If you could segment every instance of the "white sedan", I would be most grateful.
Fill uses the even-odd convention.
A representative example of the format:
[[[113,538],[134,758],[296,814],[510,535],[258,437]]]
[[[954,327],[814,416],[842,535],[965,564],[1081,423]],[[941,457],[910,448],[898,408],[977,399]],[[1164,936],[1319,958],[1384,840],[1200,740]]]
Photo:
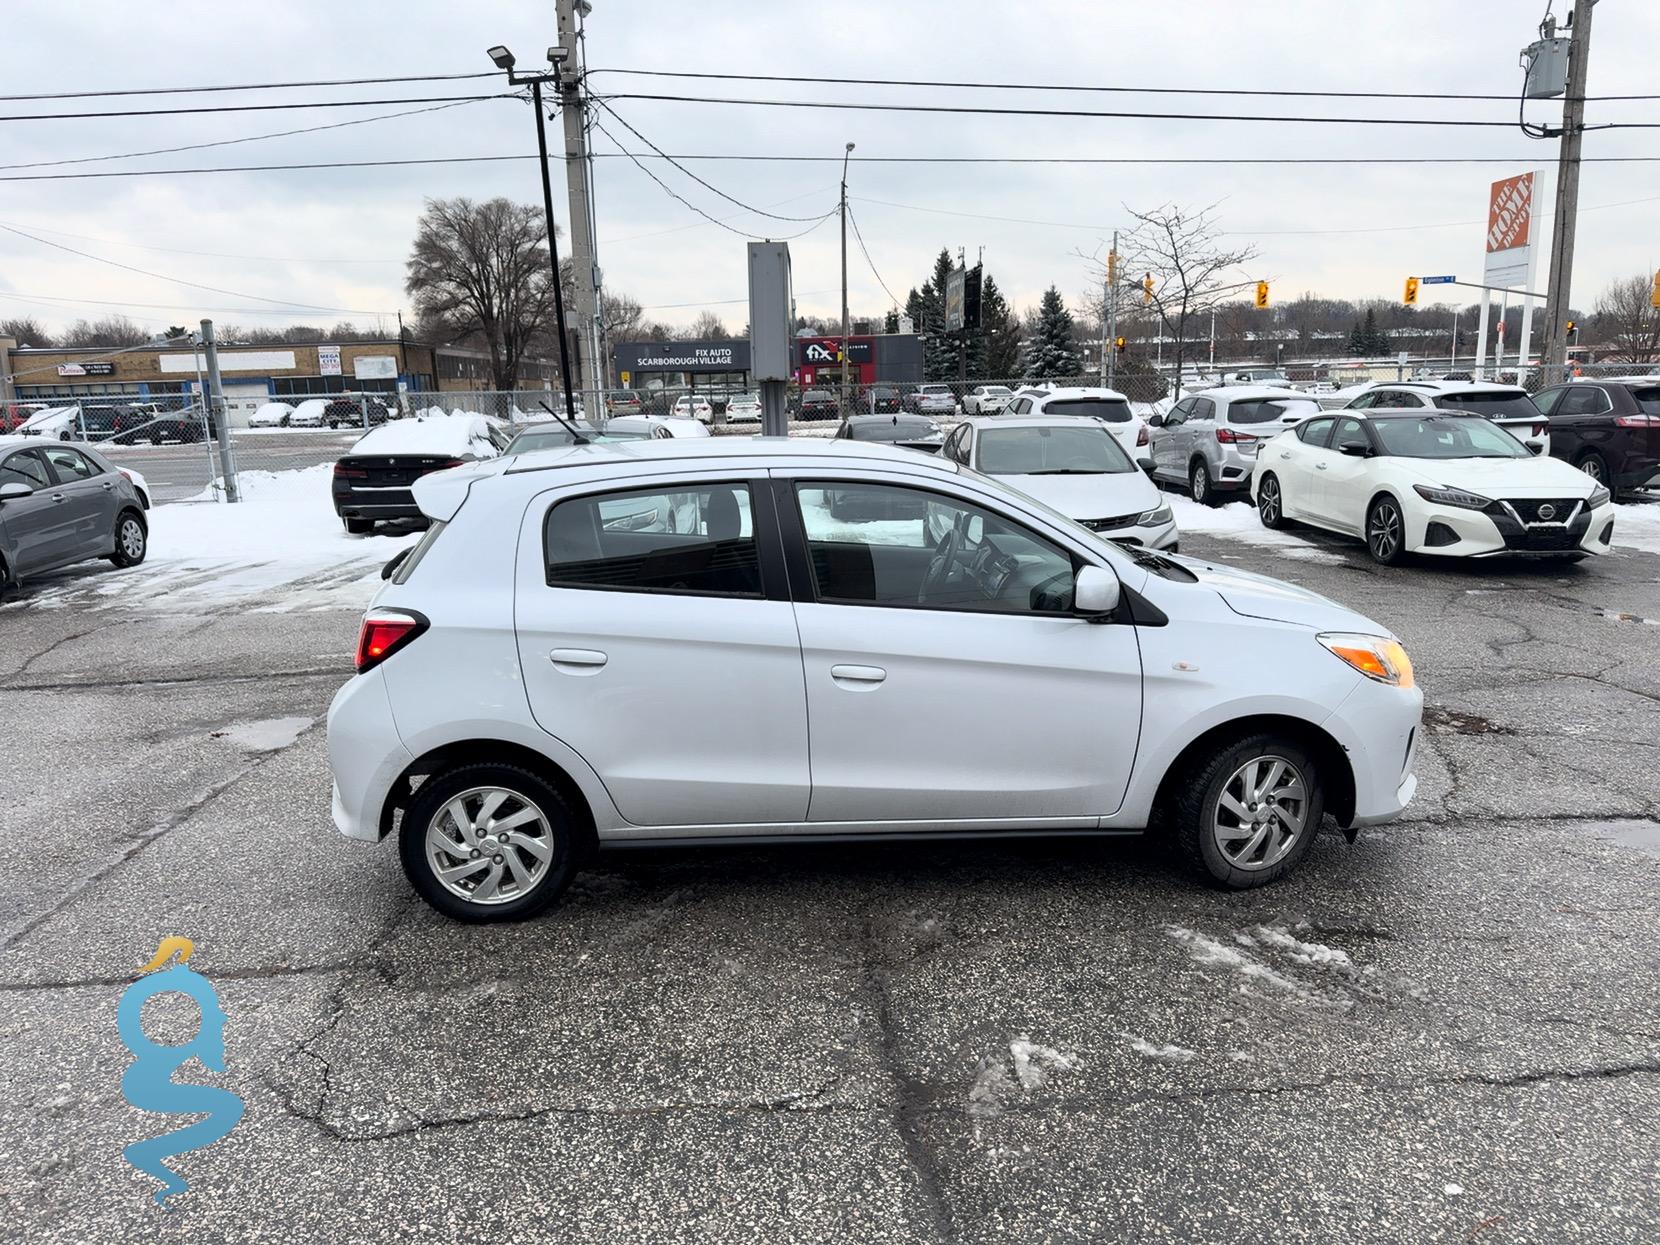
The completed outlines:
[[[1252,490],[1263,525],[1275,529],[1294,521],[1365,539],[1374,561],[1394,565],[1410,554],[1462,557],[1510,554],[1578,559],[1611,551],[1614,511],[1609,491],[1564,461],[1535,455],[1515,437],[1482,416],[1457,411],[1375,408],[1324,414],[1283,433],[1261,447],[1252,475]]]
[[[753,393],[745,393],[732,396],[727,403],[726,416],[728,422],[758,420],[762,418],[762,404],[758,395]]]
[[[707,427],[700,420],[679,416],[638,415],[614,417],[605,422],[602,435],[613,440],[634,439],[706,438],[711,435]]]
[[[941,456],[998,479],[1107,538],[1172,552],[1178,548],[1178,532],[1171,509],[1146,470],[1134,463],[1106,424],[1067,416],[1042,417],[968,417],[951,432]]]
[[[274,401],[262,404],[249,416],[248,423],[249,428],[266,427],[287,427],[291,422],[294,412],[294,407],[287,403]]]
[[[676,399],[672,409],[672,416],[683,418],[694,418],[705,423],[713,422],[713,408],[708,399],[701,395],[691,395],[683,394]]]
[[[300,402],[290,413],[288,422],[290,426],[309,427],[323,427],[330,400],[323,398],[312,398]]]
[[[982,415],[999,413],[1013,399],[1014,393],[1009,387],[1001,385],[976,385],[963,398],[964,413],[968,415]]]

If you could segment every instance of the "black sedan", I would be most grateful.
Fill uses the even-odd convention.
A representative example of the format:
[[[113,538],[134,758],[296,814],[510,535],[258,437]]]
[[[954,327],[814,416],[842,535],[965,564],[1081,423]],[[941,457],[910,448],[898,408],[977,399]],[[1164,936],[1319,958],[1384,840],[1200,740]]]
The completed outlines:
[[[831,391],[820,389],[809,389],[802,393],[799,406],[800,416],[803,420],[835,418],[840,412],[836,396]]]
[[[478,415],[438,415],[395,421],[367,433],[334,465],[332,483],[333,504],[348,533],[367,534],[382,520],[425,521],[411,491],[416,480],[429,473],[499,456],[507,448],[512,436],[501,422]]]
[[[866,412],[876,414],[890,414],[899,413],[902,408],[902,400],[900,392],[894,388],[886,386],[872,386],[865,394],[860,406]]]
[[[1574,465],[1611,490],[1617,500],[1624,491],[1660,483],[1660,377],[1576,381],[1541,392],[1534,401],[1550,420],[1550,454]]]
[[[886,415],[868,414],[850,416],[843,421],[836,434],[837,438],[894,445],[927,453],[938,453],[943,443],[943,434],[939,424],[931,418],[911,414],[898,413]]]

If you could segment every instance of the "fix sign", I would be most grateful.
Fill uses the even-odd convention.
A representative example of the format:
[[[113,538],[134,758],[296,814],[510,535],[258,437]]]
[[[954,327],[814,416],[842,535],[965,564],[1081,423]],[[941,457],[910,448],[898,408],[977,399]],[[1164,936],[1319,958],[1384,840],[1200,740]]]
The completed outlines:
[[[1533,195],[1534,173],[1530,172],[1493,183],[1491,187],[1486,246],[1487,253],[1501,252],[1528,245],[1530,238],[1531,208]]]

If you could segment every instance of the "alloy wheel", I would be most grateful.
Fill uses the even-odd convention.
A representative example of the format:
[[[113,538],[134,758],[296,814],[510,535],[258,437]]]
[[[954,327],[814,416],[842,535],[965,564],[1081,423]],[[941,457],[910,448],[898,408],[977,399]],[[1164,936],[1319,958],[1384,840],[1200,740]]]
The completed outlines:
[[[486,786],[467,789],[445,803],[432,817],[425,832],[425,858],[430,871],[446,890],[469,904],[498,905],[522,899],[542,882],[555,858],[555,844],[552,828],[545,813],[527,797],[503,787]]]
[[[1195,502],[1202,503],[1207,499],[1209,487],[1208,471],[1203,464],[1196,464],[1191,473],[1190,480],[1190,495]]]
[[[1289,759],[1276,755],[1268,755],[1247,760],[1228,778],[1217,801],[1211,827],[1217,850],[1231,866],[1247,872],[1270,868],[1282,861],[1308,830],[1309,791],[1301,771]]]
[[[1604,464],[1599,457],[1593,456],[1583,461],[1580,465],[1580,470],[1594,481],[1600,484],[1605,483],[1605,477]]]
[[[1392,501],[1381,501],[1374,507],[1368,524],[1367,539],[1374,556],[1381,562],[1391,561],[1398,553],[1402,545],[1402,522],[1400,513]]]
[[[1260,516],[1265,526],[1271,527],[1277,522],[1281,512],[1280,490],[1276,480],[1271,476],[1263,482],[1259,491],[1258,502]]]
[[[145,544],[145,535],[141,525],[135,518],[129,517],[122,522],[118,538],[122,552],[126,557],[135,561],[143,556]]]

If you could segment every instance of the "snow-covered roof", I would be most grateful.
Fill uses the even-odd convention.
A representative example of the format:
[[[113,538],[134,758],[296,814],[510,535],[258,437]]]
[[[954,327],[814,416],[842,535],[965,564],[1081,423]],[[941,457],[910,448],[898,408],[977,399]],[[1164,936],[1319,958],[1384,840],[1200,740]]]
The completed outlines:
[[[392,421],[368,432],[351,447],[352,455],[393,455],[406,454],[485,458],[495,456],[498,451],[490,436],[490,420],[478,415],[433,415]]]

